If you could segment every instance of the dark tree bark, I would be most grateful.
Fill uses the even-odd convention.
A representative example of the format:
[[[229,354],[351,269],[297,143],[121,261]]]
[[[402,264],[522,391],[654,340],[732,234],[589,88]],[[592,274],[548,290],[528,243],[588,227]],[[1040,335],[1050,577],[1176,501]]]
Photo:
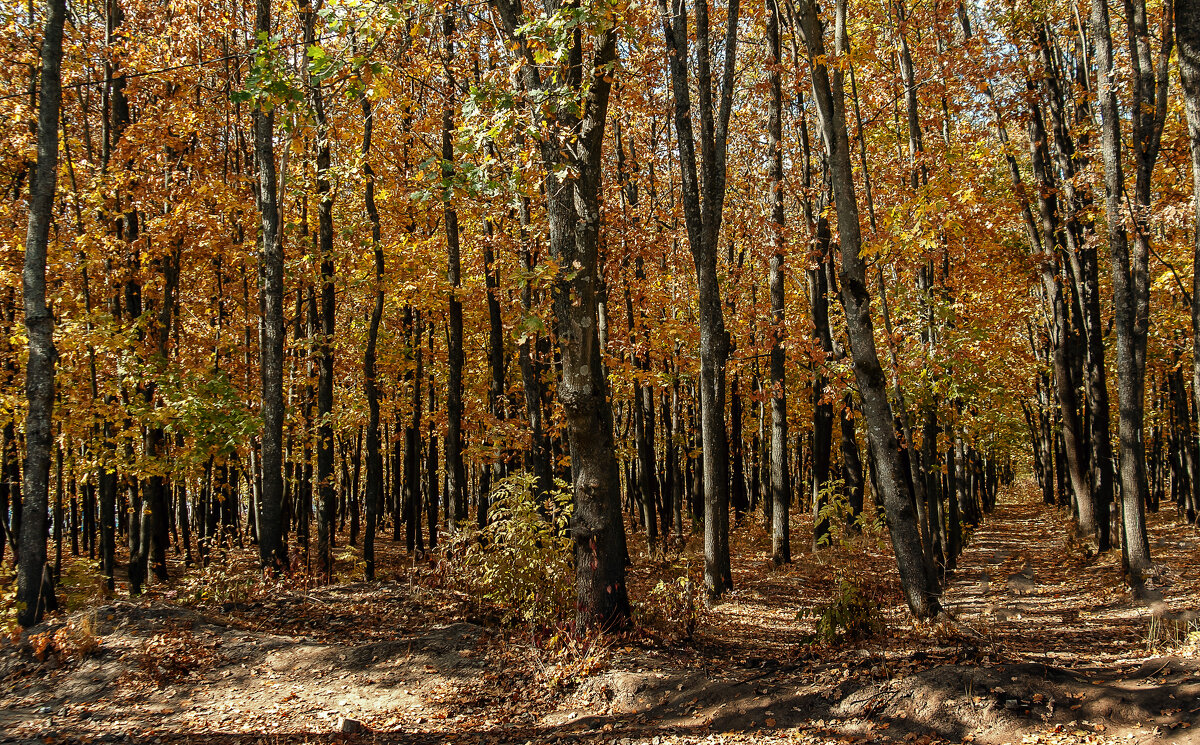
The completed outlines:
[[[425,446],[426,451],[424,500],[426,507],[430,550],[436,549],[438,544],[440,488],[438,462],[438,443],[435,433],[433,418],[436,407],[436,387],[431,373],[427,382],[429,423]],[[436,325],[431,319],[428,323],[428,342],[429,360],[434,360],[433,343]],[[418,341],[420,333],[418,329]]]
[[[1178,45],[1177,57],[1183,91],[1192,162],[1195,218],[1192,235],[1195,244],[1193,250],[1193,278],[1191,290],[1192,358],[1192,385],[1193,407],[1200,413],[1200,300],[1200,203],[1200,0],[1175,0],[1175,20]]]
[[[500,278],[492,241],[494,230],[490,219],[487,224],[488,238],[484,243],[484,268],[489,322],[488,347],[489,373],[488,401],[490,411],[498,425],[506,418],[504,329],[499,296]],[[492,463],[486,465],[486,474],[498,479],[504,476],[505,455],[501,450],[501,442],[493,441],[494,458]],[[477,524],[482,528],[487,524],[490,494],[489,489],[481,486],[477,511]]]
[[[727,138],[734,86],[739,0],[728,0],[723,49],[724,57],[714,109],[708,0],[694,0],[695,26],[695,78],[700,129],[698,163],[692,117],[688,16],[686,0],[659,0],[674,103],[675,127],[679,152],[685,222],[697,276],[700,335],[701,374],[700,379],[702,454],[704,474],[705,588],[713,601],[733,587],[729,555],[729,445],[725,429],[725,367],[729,354],[729,338],[725,326],[717,271],[718,247],[725,195]]]
[[[527,330],[518,342],[518,362],[521,372],[527,418],[530,429],[531,447],[526,456],[526,466],[533,472],[536,493],[540,496],[546,494],[553,488],[550,443],[542,422],[544,401],[543,380],[547,341],[545,334]],[[530,233],[530,199],[523,195],[520,200],[519,215],[522,263],[525,272],[532,272],[537,264]],[[532,283],[526,281],[521,288],[521,304],[526,317],[532,315],[535,299]]]
[[[803,0],[799,4],[802,20],[801,29],[812,68],[813,86],[822,121],[825,144],[829,160],[836,207],[841,258],[840,275],[842,301],[853,362],[869,436],[873,449],[878,484],[886,512],[903,589],[911,611],[917,618],[930,618],[941,612],[937,588],[922,551],[920,533],[896,438],[884,373],[878,359],[870,313],[865,264],[860,256],[861,231],[850,157],[841,69],[830,70],[827,61],[823,22],[815,0]],[[845,0],[837,4],[835,19],[836,53],[845,54]]]
[[[263,428],[261,438],[261,467],[263,472],[260,511],[259,557],[263,568],[275,571],[287,568],[286,550],[282,542],[283,465],[284,385],[284,257],[277,200],[277,172],[274,153],[274,112],[265,110],[260,102],[253,111],[254,150],[257,173],[256,198],[260,215],[259,254],[258,261],[260,318],[259,322],[260,370]],[[271,30],[271,0],[256,0],[256,34],[269,35]],[[261,46],[256,53],[264,54]]]
[[[29,355],[26,370],[27,410],[25,432],[26,451],[23,513],[19,536],[19,553],[17,602],[21,604],[17,620],[24,628],[38,623],[46,611],[57,607],[52,578],[46,559],[46,529],[52,438],[52,416],[55,390],[54,367],[57,355],[53,340],[53,317],[45,300],[47,251],[57,181],[59,108],[61,103],[61,69],[65,0],[49,0],[41,53],[41,85],[38,104],[37,160],[30,178],[29,218],[22,280],[26,330],[29,341]]]
[[[1086,426],[1090,447],[1088,459],[1092,474],[1092,499],[1096,537],[1101,551],[1108,549],[1109,508],[1113,495],[1113,459],[1110,429],[1110,416],[1099,291],[1097,255],[1093,239],[1094,225],[1087,215],[1092,201],[1089,190],[1078,188],[1076,174],[1086,168],[1085,156],[1077,150],[1068,121],[1067,102],[1062,89],[1070,85],[1069,81],[1063,81],[1047,30],[1040,27],[1036,33],[1038,49],[1044,71],[1043,82],[1049,106],[1054,136],[1054,158],[1061,176],[1062,198],[1059,207],[1065,211],[1063,236],[1074,289],[1078,319],[1086,350]],[[1091,126],[1090,113],[1086,108],[1076,114],[1077,122],[1085,127]]]
[[[570,95],[554,106],[552,115],[539,104],[533,107],[545,181],[551,255],[563,267],[575,267],[573,272],[559,274],[553,286],[555,325],[562,361],[558,395],[563,406],[571,457],[574,503],[570,529],[575,548],[578,627],[612,629],[625,626],[630,611],[625,581],[625,539],[620,507],[619,477],[614,448],[613,425],[599,336],[598,293],[601,281],[598,258],[603,137],[617,49],[616,26],[610,19],[591,32],[591,61],[584,65],[584,30],[577,28],[565,50],[569,63],[555,70],[559,85],[565,84]],[[521,0],[492,0],[509,41],[521,59],[520,78],[523,89],[540,101],[548,88],[533,52],[518,29],[527,20]],[[571,169],[572,179],[562,179],[554,175],[563,164]],[[552,0],[546,10],[558,10],[560,3]]]
[[[421,343],[422,331],[420,315],[409,306],[405,307],[404,324],[413,358],[413,366],[404,374],[410,394],[410,412],[404,431],[404,458],[403,463],[404,485],[404,511],[407,528],[405,533],[406,547],[410,553],[423,548],[424,542],[421,527],[423,517],[421,479],[421,431],[422,405],[424,400],[423,383],[423,347]],[[430,548],[435,547],[436,515],[436,505],[430,505],[433,511],[430,523]],[[397,536],[399,531],[399,523],[397,523]]]
[[[1098,97],[1102,122],[1100,147],[1104,165],[1105,200],[1112,277],[1114,322],[1117,338],[1117,369],[1118,373],[1120,492],[1124,533],[1123,558],[1132,586],[1139,589],[1152,566],[1145,526],[1144,501],[1145,482],[1143,437],[1145,353],[1148,318],[1149,286],[1148,282],[1149,238],[1146,222],[1150,198],[1150,179],[1157,156],[1166,108],[1166,60],[1170,54],[1173,24],[1165,24],[1162,80],[1157,80],[1151,61],[1144,2],[1133,0],[1126,3],[1133,76],[1132,122],[1136,175],[1134,215],[1135,249],[1130,252],[1123,208],[1125,180],[1121,158],[1120,113],[1114,79],[1114,62],[1107,4],[1102,0],[1092,0],[1091,31],[1098,72]],[[1165,10],[1170,17],[1170,2]]]
[[[170,510],[168,505],[166,477],[157,473],[144,481],[144,507],[141,517],[141,542],[138,553],[143,565],[147,564],[161,582],[168,581],[166,555],[169,539]],[[155,345],[154,353],[156,365],[166,367],[179,277],[179,265],[182,242],[177,240],[171,254],[161,260],[164,282],[163,293],[157,313],[151,313],[150,334]],[[159,424],[146,429],[145,452],[165,466],[167,441],[165,429]],[[156,387],[154,383],[148,383],[144,395],[149,402],[154,400]],[[154,311],[154,300],[149,309]]]
[[[363,546],[366,581],[375,580],[375,541],[384,481],[381,435],[379,394],[376,379],[376,351],[379,327],[382,319],[384,300],[383,282],[385,267],[381,235],[380,218],[375,199],[375,175],[370,160],[374,119],[371,99],[364,93],[360,99],[363,116],[363,134],[361,148],[365,183],[364,194],[364,205],[371,223],[371,244],[374,263],[374,302],[371,309],[366,350],[364,354],[364,390],[369,410],[366,434],[366,465],[367,477],[365,499],[365,532]]]
[[[1081,536],[1093,541],[1097,534],[1097,505],[1088,474],[1086,444],[1072,367],[1070,334],[1071,328],[1059,267],[1063,236],[1058,198],[1058,184],[1053,174],[1046,131],[1040,105],[1035,102],[1031,104],[1028,124],[1033,175],[1038,188],[1037,203],[1040,225],[1030,238],[1039,265],[1044,299],[1048,307],[1054,371],[1054,385],[1062,421],[1061,433],[1066,471],[1078,513],[1078,531]]]
[[[813,409],[813,427],[811,457],[810,501],[814,518],[813,547],[817,548],[827,546],[830,539],[830,521],[821,514],[827,502],[831,476],[833,417],[833,407],[825,392],[828,383],[825,362],[813,371],[811,390],[811,401]],[[835,355],[830,327],[828,274],[826,270],[829,258],[831,236],[827,219],[823,214],[816,217],[814,254],[816,263],[806,271],[810,314],[816,335],[826,360],[832,360]]]
[[[447,277],[450,287],[448,306],[448,348],[447,353],[449,370],[446,393],[447,427],[444,452],[447,487],[447,513],[450,530],[454,532],[458,523],[467,518],[465,471],[463,459],[463,370],[464,364],[462,303],[458,296],[461,285],[460,242],[457,212],[453,205],[455,107],[458,96],[457,84],[451,67],[455,54],[454,39],[455,23],[452,11],[447,11],[442,18],[444,79],[446,100],[442,113],[441,162],[445,232],[447,244]]]
[[[328,124],[321,82],[309,76],[307,91],[316,126],[316,194],[318,202],[318,230],[317,253],[320,258],[320,337],[317,343],[318,372],[317,393],[317,445],[316,490],[318,495],[317,514],[317,554],[315,568],[317,576],[324,582],[332,581],[333,561],[332,553],[337,503],[334,472],[335,448],[332,418],[334,391],[334,361],[332,341],[335,328],[336,296],[334,282],[333,196],[330,179],[331,161]],[[306,47],[316,45],[316,13],[310,0],[303,0],[300,6]]]

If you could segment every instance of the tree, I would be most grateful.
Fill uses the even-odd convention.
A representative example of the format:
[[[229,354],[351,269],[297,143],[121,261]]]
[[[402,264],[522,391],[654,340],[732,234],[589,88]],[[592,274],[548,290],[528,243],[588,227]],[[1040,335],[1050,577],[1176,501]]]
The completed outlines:
[[[375,174],[370,161],[374,121],[371,101],[367,90],[361,91],[361,107],[363,115],[363,130],[361,150],[365,180],[364,205],[371,222],[371,245],[373,262],[374,302],[371,308],[367,342],[364,354],[364,392],[367,398],[369,413],[366,435],[367,480],[366,485],[366,525],[363,548],[366,580],[373,581],[375,577],[375,559],[374,546],[383,490],[383,459],[381,451],[380,408],[377,382],[376,357],[379,329],[382,319],[384,303],[384,282],[385,261],[381,238],[381,222],[375,198]]]
[[[803,0],[799,3],[800,27],[808,53],[815,96],[820,111],[824,142],[830,165],[836,211],[841,260],[840,265],[841,295],[854,367],[874,457],[874,465],[905,595],[911,612],[918,618],[934,617],[941,611],[932,574],[922,552],[919,529],[900,457],[885,380],[876,349],[864,263],[861,257],[861,232],[849,150],[841,69],[829,66],[821,12],[816,0]],[[835,55],[844,54],[845,46],[846,0],[838,0],[835,16]]]
[[[1191,315],[1193,352],[1192,363],[1193,407],[1200,412],[1200,303],[1196,302],[1200,295],[1200,0],[1175,0],[1175,19],[1178,48],[1177,55],[1181,81],[1183,89],[1193,175],[1193,203],[1195,214],[1193,257],[1193,279],[1191,289]]]
[[[780,19],[779,0],[768,0],[767,37],[771,66],[768,73],[770,92],[768,119],[769,176],[771,193],[772,253],[770,260],[770,279],[771,318],[774,333],[770,353],[771,410],[770,483],[772,557],[776,565],[791,562],[789,513],[790,501],[787,464],[787,418],[784,341],[786,333],[785,321],[784,186],[782,127],[782,113]]]
[[[544,184],[551,254],[561,268],[552,286],[555,324],[562,362],[557,394],[564,411],[570,448],[574,500],[570,529],[575,551],[578,626],[614,629],[625,625],[630,611],[625,580],[625,535],[620,509],[619,478],[614,448],[612,414],[601,358],[597,296],[599,285],[598,247],[602,166],[601,153],[617,50],[617,22],[615,5],[605,2],[579,7],[552,1],[545,17],[527,17],[521,0],[492,0],[505,34],[518,56],[520,79],[536,129],[536,145],[546,174]],[[551,19],[565,17],[581,10],[587,25],[577,26],[560,47],[545,44],[556,40],[532,33]],[[557,63],[543,74],[537,61],[549,50]],[[592,50],[590,62],[584,63],[584,33]]]
[[[46,301],[46,271],[48,242],[57,182],[59,117],[62,91],[61,70],[65,0],[48,0],[46,24],[41,49],[41,67],[37,130],[37,160],[30,176],[30,202],[24,266],[22,274],[25,325],[29,340],[29,356],[26,369],[26,396],[28,404],[25,426],[26,454],[22,516],[19,539],[20,553],[17,600],[22,606],[17,618],[22,626],[29,627],[39,622],[46,611],[57,607],[50,568],[46,563],[47,543],[46,529],[52,442],[52,416],[55,394],[55,369],[54,320]]]
[[[277,200],[277,174],[274,151],[274,105],[260,96],[253,111],[253,134],[257,179],[256,199],[260,218],[259,247],[259,342],[262,412],[261,457],[262,478],[259,547],[260,562],[265,569],[274,571],[286,567],[287,559],[282,540],[281,516],[284,490],[283,476],[284,374],[284,257]],[[256,0],[255,30],[257,35],[256,64],[263,66],[270,65],[271,0]]]
[[[1166,105],[1165,74],[1157,81],[1150,63],[1149,39],[1145,38],[1145,3],[1138,0],[1127,4],[1131,58],[1134,64],[1133,137],[1136,164],[1135,211],[1135,252],[1130,252],[1124,212],[1125,177],[1121,158],[1120,114],[1114,77],[1114,62],[1107,4],[1101,0],[1093,0],[1090,20],[1099,78],[1097,88],[1102,122],[1101,146],[1104,168],[1105,199],[1113,290],[1114,325],[1116,329],[1119,413],[1119,453],[1123,536],[1123,560],[1133,585],[1139,588],[1152,565],[1146,533],[1144,507],[1145,481],[1143,436],[1145,355],[1149,297],[1148,277],[1149,237],[1144,214],[1149,205],[1150,178],[1158,151]],[[1162,65],[1170,57],[1171,24],[1167,24]]]
[[[692,118],[688,10],[686,0],[658,0],[674,103],[675,127],[678,142],[685,222],[697,279],[700,334],[700,403],[704,477],[705,587],[709,598],[715,600],[732,588],[729,547],[729,445],[725,429],[725,368],[729,352],[729,336],[725,327],[717,268],[725,196],[728,136],[734,89],[739,0],[729,0],[723,42],[723,64],[714,103],[708,0],[693,0],[696,29],[695,78],[700,128],[698,161]]]

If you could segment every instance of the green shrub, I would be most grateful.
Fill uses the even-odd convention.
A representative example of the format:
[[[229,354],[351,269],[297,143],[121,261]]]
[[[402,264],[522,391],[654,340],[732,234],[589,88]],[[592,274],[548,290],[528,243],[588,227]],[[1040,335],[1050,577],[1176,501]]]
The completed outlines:
[[[564,484],[540,500],[534,493],[535,481],[530,474],[517,474],[500,481],[491,492],[487,526],[481,529],[464,524],[447,545],[442,555],[442,564],[451,585],[459,587],[481,601],[492,603],[501,610],[507,623],[521,622],[532,627],[546,628],[572,616],[574,608],[574,566],[573,543],[567,531],[572,499]]]
[[[854,515],[846,492],[845,483],[842,479],[831,479],[820,491],[818,499],[821,507],[815,518],[816,523],[826,522],[829,531],[820,537],[817,545],[825,547],[835,546],[844,550],[850,548],[857,538],[875,542],[882,547],[884,530],[886,524],[882,513],[869,503],[865,505],[858,515]]]
[[[859,580],[851,580],[841,577],[831,601],[798,614],[802,618],[807,617],[814,618],[816,626],[814,640],[829,643],[837,643],[867,639],[881,634],[885,628],[880,604],[866,584]]]

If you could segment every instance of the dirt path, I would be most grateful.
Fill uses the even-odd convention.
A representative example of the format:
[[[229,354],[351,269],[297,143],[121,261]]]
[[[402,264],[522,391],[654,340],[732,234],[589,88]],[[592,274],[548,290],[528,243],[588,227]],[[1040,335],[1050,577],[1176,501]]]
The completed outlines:
[[[99,647],[83,659],[36,658],[30,645],[0,651],[0,741],[275,742],[591,742],[617,745],[718,742],[1200,742],[1200,668],[1194,654],[1168,656],[1148,643],[1148,634],[1186,628],[1150,618],[1183,619],[1198,603],[1197,535],[1166,514],[1151,517],[1152,544],[1163,569],[1162,598],[1149,606],[1132,600],[1118,581],[1117,557],[1086,558],[1065,541],[1061,515],[1024,490],[1013,491],[972,537],[944,597],[954,619],[920,627],[905,619],[887,548],[865,541],[816,554],[799,545],[793,567],[771,569],[766,535],[756,524],[739,527],[734,536],[736,593],[706,614],[694,641],[668,644],[643,633],[596,648],[534,649],[525,635],[503,631],[462,596],[413,583],[403,571],[392,582],[279,592],[262,601],[218,607],[182,607],[157,600],[114,603],[74,617],[77,627],[87,619]],[[797,613],[827,598],[839,575],[862,576],[885,605],[887,636],[870,642],[834,647],[811,644],[812,622]],[[639,598],[674,564],[697,559],[687,552],[668,562],[638,555],[630,582]],[[810,525],[796,525],[799,544]]]

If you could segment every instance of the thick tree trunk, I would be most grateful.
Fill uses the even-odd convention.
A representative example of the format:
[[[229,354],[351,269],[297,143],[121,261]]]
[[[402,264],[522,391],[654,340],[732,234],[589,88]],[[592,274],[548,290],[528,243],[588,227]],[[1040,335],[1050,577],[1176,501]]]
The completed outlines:
[[[543,165],[547,172],[545,186],[551,255],[561,266],[576,267],[571,274],[559,274],[553,286],[555,325],[562,361],[558,395],[563,407],[571,458],[574,502],[570,528],[575,550],[578,627],[612,629],[625,626],[630,611],[625,581],[626,550],[612,420],[599,334],[598,294],[602,280],[598,261],[603,137],[611,87],[610,66],[616,62],[616,29],[611,24],[591,40],[592,55],[588,68],[583,65],[584,43],[578,32],[564,50],[572,61],[569,70],[557,70],[560,81],[566,81],[571,100],[563,100],[550,117],[540,106],[534,108]],[[546,89],[531,49],[518,29],[526,20],[521,0],[492,0],[510,42],[522,57],[521,87],[541,101]],[[574,171],[570,180],[558,179],[553,173],[565,157]]]
[[[26,450],[23,515],[19,536],[18,621],[24,628],[38,623],[46,611],[57,608],[52,579],[46,560],[46,525],[52,440],[52,415],[55,389],[54,368],[57,355],[53,340],[53,319],[46,301],[46,271],[48,242],[57,182],[59,108],[61,103],[61,69],[65,0],[49,0],[41,53],[41,87],[38,104],[37,159],[30,181],[29,217],[22,281],[26,331],[29,339],[29,353],[26,371],[27,409],[25,431]]]

